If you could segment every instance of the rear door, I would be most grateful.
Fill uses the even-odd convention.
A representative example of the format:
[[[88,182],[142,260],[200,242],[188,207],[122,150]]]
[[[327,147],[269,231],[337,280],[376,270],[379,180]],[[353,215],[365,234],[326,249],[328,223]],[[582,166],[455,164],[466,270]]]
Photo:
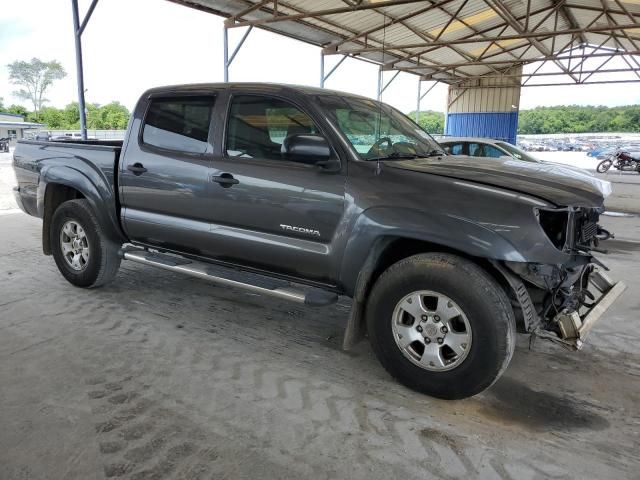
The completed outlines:
[[[317,134],[325,136],[319,125],[304,108],[285,98],[267,95],[233,94],[229,100],[226,134],[220,141],[223,147],[215,156],[212,167],[212,178],[233,177],[233,184],[211,182],[212,245],[217,256],[258,268],[329,283],[335,278],[338,263],[336,243],[344,211],[345,179],[346,167],[343,163],[340,171],[329,173],[300,159],[284,157],[281,152],[282,144],[286,136],[298,134]]]
[[[144,112],[138,112],[131,130],[133,136],[138,132],[137,138],[129,138],[120,168],[119,181],[123,226],[129,238],[135,241],[198,254],[202,252],[208,240],[210,226],[207,211],[209,203],[209,186],[208,178],[213,152],[211,138],[213,109],[216,99],[214,93],[180,95],[151,97]]]

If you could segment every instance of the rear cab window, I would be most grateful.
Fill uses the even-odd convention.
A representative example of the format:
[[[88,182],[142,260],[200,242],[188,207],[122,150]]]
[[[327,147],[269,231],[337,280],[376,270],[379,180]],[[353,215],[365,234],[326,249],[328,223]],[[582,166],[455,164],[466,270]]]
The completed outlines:
[[[158,148],[180,152],[196,154],[203,154],[210,151],[208,139],[212,113],[215,100],[215,96],[186,96],[180,97],[155,98],[151,99],[144,122],[142,134],[142,144]]]

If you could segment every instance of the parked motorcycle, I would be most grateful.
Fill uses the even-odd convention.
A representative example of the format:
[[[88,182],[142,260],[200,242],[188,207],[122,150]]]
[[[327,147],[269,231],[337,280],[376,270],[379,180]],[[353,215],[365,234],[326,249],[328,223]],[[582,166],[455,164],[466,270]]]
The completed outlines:
[[[3,152],[8,153],[9,151],[9,146],[10,138],[6,137],[4,138],[0,138],[0,152]]]
[[[636,171],[640,174],[640,158],[634,158],[629,152],[619,149],[609,155],[602,161],[598,165],[596,170],[600,173],[606,173],[612,166],[621,171]]]

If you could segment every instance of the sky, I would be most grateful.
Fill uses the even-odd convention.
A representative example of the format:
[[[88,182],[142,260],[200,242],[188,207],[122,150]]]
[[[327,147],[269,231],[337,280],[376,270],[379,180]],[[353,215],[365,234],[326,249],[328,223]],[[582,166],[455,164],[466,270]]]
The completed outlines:
[[[132,109],[141,93],[150,87],[173,84],[223,81],[223,35],[222,18],[161,0],[100,0],[83,36],[86,102],[103,104],[116,100]],[[0,93],[5,105],[21,102],[11,94],[18,88],[9,82],[6,65],[15,60],[28,60],[34,57],[61,62],[68,74],[66,78],[56,82],[46,95],[50,105],[61,107],[77,99],[74,41],[70,0],[2,0],[0,12]],[[320,48],[254,28],[230,69],[230,81],[256,81],[279,82],[319,86]],[[636,84],[605,85],[523,88],[519,109],[527,109],[539,106],[570,104],[615,106],[640,103],[640,87]],[[353,59],[347,59],[326,83],[324,87],[376,97],[377,66]],[[401,73],[384,93],[382,100],[406,112],[416,109],[417,76]],[[447,86],[439,84],[421,101],[421,110],[446,111]],[[230,50],[243,34],[243,29],[230,29]],[[336,56],[327,56],[326,72],[340,59]],[[90,0],[79,0],[82,18]],[[430,85],[424,82],[422,91]],[[387,72],[387,80],[394,72]]]

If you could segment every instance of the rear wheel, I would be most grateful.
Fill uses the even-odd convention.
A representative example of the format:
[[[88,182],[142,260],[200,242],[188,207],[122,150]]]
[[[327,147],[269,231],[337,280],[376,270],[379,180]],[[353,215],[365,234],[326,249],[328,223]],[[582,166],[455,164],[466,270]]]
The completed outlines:
[[[598,164],[597,168],[597,172],[602,173],[606,173],[611,167],[613,162],[609,159],[604,160]]]
[[[504,291],[486,271],[468,260],[454,255],[434,253],[413,256],[394,264],[380,276],[370,295],[366,310],[368,330],[373,349],[387,371],[405,385],[413,389],[439,398],[458,399],[475,395],[492,385],[506,369],[515,348],[515,322],[513,310]]]
[[[72,284],[81,287],[97,287],[111,281],[117,273],[120,263],[116,245],[107,239],[88,201],[83,199],[66,201],[60,205],[53,214],[50,232],[50,242],[54,259],[62,275]]]

